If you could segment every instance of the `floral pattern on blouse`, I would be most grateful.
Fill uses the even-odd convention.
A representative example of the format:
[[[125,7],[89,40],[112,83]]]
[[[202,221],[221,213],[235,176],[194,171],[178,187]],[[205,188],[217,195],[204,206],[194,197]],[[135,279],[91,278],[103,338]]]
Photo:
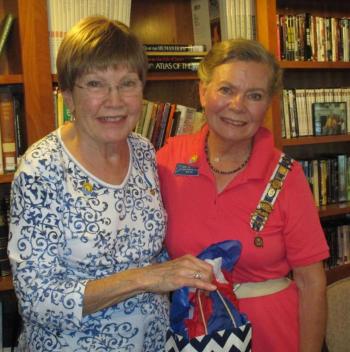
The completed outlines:
[[[141,267],[166,260],[167,256],[162,247],[166,228],[166,216],[159,191],[159,185],[154,156],[154,148],[148,141],[136,134],[130,134],[128,140],[131,158],[128,174],[122,184],[117,186],[108,184],[96,178],[81,166],[61,143],[60,132],[56,130],[32,146],[23,157],[12,184],[11,193],[11,213],[8,251],[12,267],[15,288],[24,325],[19,340],[19,351],[134,351],[163,351],[165,332],[168,325],[168,296],[149,293],[142,293],[113,306],[86,316],[82,315],[84,291],[87,281],[105,276],[131,268]]]

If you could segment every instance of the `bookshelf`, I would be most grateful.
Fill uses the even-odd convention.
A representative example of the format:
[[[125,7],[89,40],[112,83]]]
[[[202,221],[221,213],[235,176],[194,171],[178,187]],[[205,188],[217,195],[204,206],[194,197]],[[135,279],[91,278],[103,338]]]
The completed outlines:
[[[13,289],[12,276],[6,276],[4,277],[0,277],[0,297],[3,292],[14,290]]]
[[[52,101],[52,82],[50,74],[50,64],[48,42],[46,0],[0,0],[0,20],[4,17],[6,13],[10,12],[14,14],[15,18],[14,25],[11,32],[7,47],[0,59],[0,85],[3,86],[21,84],[25,98],[25,119],[27,139],[29,145],[36,141],[49,132],[54,129],[54,113]],[[6,183],[11,181],[13,175],[0,175],[0,183]]]
[[[48,40],[46,0],[0,0],[0,19],[10,10],[16,17],[10,40],[11,44],[0,58],[0,85],[9,85],[18,84],[22,85],[25,97],[25,114],[28,144],[31,144],[54,129],[54,109],[52,101],[52,90],[55,77],[51,75]],[[167,44],[180,43],[194,43],[190,0],[154,0],[151,7],[144,0],[132,0],[130,27],[145,44],[163,43]],[[335,16],[350,15],[350,3],[339,0],[304,1],[298,0],[260,0],[256,2],[258,39],[272,52],[277,52],[276,14],[281,13],[295,13],[307,12]],[[305,154],[316,156],[333,148],[332,152],[350,152],[350,135],[314,137],[304,137],[288,139],[282,139],[281,132],[280,101],[278,97],[274,100],[267,117],[266,126],[272,130],[276,145],[295,157]],[[285,86],[290,87],[314,85],[318,86],[335,86],[339,84],[350,86],[350,62],[306,62],[280,61],[285,71]],[[168,73],[150,73],[145,91],[145,99],[169,101],[198,108],[197,77],[192,73]],[[350,202],[321,207],[319,216],[324,217],[348,213],[350,209]],[[12,174],[0,176],[0,185],[11,182]]]
[[[338,0],[323,0],[319,1],[313,0],[306,1],[296,0],[265,0],[256,2],[257,12],[257,27],[258,39],[271,51],[277,54],[279,46],[276,19],[278,14],[293,15],[308,13],[319,16],[340,18],[346,16],[350,16],[350,3]],[[327,155],[350,154],[350,134],[316,137],[312,136],[291,138],[287,139],[282,137],[281,114],[281,99],[275,99],[269,112],[269,125],[274,133],[275,144],[289,154],[297,159],[310,158],[317,158]],[[304,61],[287,61],[283,60],[279,62],[284,70],[284,87],[288,89],[299,88],[337,88],[350,86],[350,62],[338,61],[334,62]],[[350,212],[349,202],[319,206],[319,214],[322,219],[332,216],[341,216]]]
[[[0,0],[0,21],[9,10],[14,14],[16,18],[9,42],[11,43],[0,58],[0,86],[20,84],[23,88],[25,99],[25,115],[28,145],[36,141],[54,129],[54,109],[52,95],[53,87],[56,77],[51,74],[48,35],[46,0]],[[152,6],[145,0],[132,0],[131,18],[130,27],[145,44],[160,43],[168,44],[179,43],[194,43],[190,0],[152,0]],[[257,37],[272,52],[277,52],[276,13],[290,13],[311,12],[338,16],[350,15],[350,2],[342,0],[256,0],[257,22]],[[317,156],[325,151],[335,153],[350,153],[350,135],[314,137],[304,137],[282,140],[281,133],[280,100],[276,96],[267,115],[266,125],[273,132],[276,145],[294,157],[304,155]],[[350,86],[350,62],[304,62],[282,61],[281,65],[285,72],[285,86],[296,87],[301,83],[305,86],[335,86],[339,78],[340,84]],[[150,73],[145,90],[145,99],[168,101],[198,108],[197,78],[195,73]],[[320,218],[344,215],[350,213],[350,202],[320,207]],[[11,276],[0,278],[0,292],[13,290]],[[0,188],[11,183],[13,174],[0,175]]]
[[[20,85],[25,97],[24,115],[26,127],[26,132],[28,144],[32,144],[54,128],[54,113],[52,101],[52,82],[50,73],[47,23],[46,4],[46,0],[0,0],[0,20],[2,20],[6,14],[10,12],[14,15],[15,19],[6,47],[0,58],[0,86],[5,86]],[[6,297],[7,293],[13,290],[12,280],[11,276],[0,277],[0,293],[1,297]],[[13,178],[13,174],[8,174],[0,175],[0,183],[1,191],[5,191],[8,187]]]

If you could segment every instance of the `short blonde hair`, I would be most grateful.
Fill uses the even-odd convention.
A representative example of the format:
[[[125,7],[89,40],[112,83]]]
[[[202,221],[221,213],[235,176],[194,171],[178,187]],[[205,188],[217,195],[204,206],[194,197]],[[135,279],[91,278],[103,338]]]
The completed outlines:
[[[269,52],[258,42],[254,40],[244,39],[231,39],[229,40],[223,41],[216,44],[213,47],[203,59],[200,64],[198,70],[198,75],[200,80],[205,83],[209,83],[211,81],[214,69],[219,66],[230,61],[249,61],[267,64],[271,70],[271,75],[269,87],[269,93],[272,97],[278,90],[282,88],[282,71],[275,56]]]
[[[111,67],[126,66],[137,73],[141,81],[145,84],[148,65],[147,58],[142,44],[135,35],[130,32],[128,27],[123,23],[100,16],[91,16],[83,19],[76,24],[65,36],[60,46],[57,57],[57,73],[59,86],[62,91],[69,90],[73,90],[77,78],[86,73],[97,68],[103,70]]]

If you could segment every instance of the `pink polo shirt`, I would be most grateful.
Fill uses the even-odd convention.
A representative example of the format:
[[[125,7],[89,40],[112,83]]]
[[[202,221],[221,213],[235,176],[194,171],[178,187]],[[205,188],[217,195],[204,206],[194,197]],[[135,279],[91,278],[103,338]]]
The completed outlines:
[[[262,249],[254,245],[255,232],[250,228],[250,215],[254,212],[269,179],[282,153],[274,148],[272,135],[266,128],[260,128],[254,140],[251,158],[246,166],[221,193],[217,192],[214,179],[207,163],[204,151],[204,142],[208,130],[206,125],[199,133],[171,138],[168,142],[157,154],[157,160],[163,198],[168,215],[168,229],[166,239],[166,245],[171,257],[175,258],[188,253],[196,255],[212,243],[230,239],[240,240],[242,244],[242,252],[233,272],[232,279],[236,282],[261,281],[285,276],[294,267],[303,266],[318,262],[328,257],[329,251],[309,186],[300,165],[296,161],[287,176],[269,219],[260,235],[265,243]],[[291,285],[281,302],[276,302],[276,294],[263,297],[265,308],[261,311],[261,298],[242,299],[240,304],[241,310],[247,313],[255,328],[254,351],[258,351],[267,335],[266,327],[271,327],[272,322],[267,319],[261,319],[261,315],[269,315],[273,312],[281,314],[289,321],[288,331],[281,331],[281,337],[275,338],[269,350],[268,345],[260,351],[297,351],[298,335],[297,291],[295,285]],[[282,348],[276,340],[281,339],[281,343],[285,342],[283,337],[294,341],[290,349]],[[174,175],[178,163],[186,164],[186,174]],[[271,303],[267,302],[270,296]]]

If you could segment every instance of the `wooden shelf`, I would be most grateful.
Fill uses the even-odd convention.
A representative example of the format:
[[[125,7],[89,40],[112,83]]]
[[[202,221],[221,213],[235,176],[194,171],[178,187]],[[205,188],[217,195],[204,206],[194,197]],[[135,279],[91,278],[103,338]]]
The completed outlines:
[[[321,218],[342,215],[349,213],[350,213],[350,202],[342,202],[344,203],[331,204],[324,206],[320,206],[319,209],[319,214]]]
[[[7,173],[9,174],[4,174],[0,175],[0,184],[9,183],[11,183],[13,179],[13,175],[15,174],[12,173]]]
[[[147,80],[150,81],[170,81],[197,80],[198,78],[197,73],[195,72],[149,72],[147,76]],[[52,74],[51,76],[52,82],[57,84],[58,80],[57,79],[57,74]]]
[[[347,278],[350,276],[350,263],[347,263],[328,270],[326,270],[327,281],[327,285],[329,285],[339,280]]]
[[[7,275],[9,276],[0,277],[0,292],[11,291],[15,288],[13,286],[12,275]]]
[[[149,74],[148,72],[147,80],[152,81],[167,81],[172,80],[170,81],[190,80],[197,80],[198,78],[196,72],[150,72]]]
[[[328,62],[306,61],[280,61],[280,66],[285,69],[305,69],[309,70],[316,69],[350,69],[350,62]]]
[[[314,136],[301,137],[286,139],[281,139],[281,142],[282,146],[296,146],[307,145],[316,144],[335,143],[346,142],[350,142],[350,134],[345,134],[347,135],[341,135],[321,136],[314,137]]]
[[[4,75],[0,75],[0,83],[1,85],[18,84],[22,84],[23,82],[23,76],[20,74],[6,74]]]

